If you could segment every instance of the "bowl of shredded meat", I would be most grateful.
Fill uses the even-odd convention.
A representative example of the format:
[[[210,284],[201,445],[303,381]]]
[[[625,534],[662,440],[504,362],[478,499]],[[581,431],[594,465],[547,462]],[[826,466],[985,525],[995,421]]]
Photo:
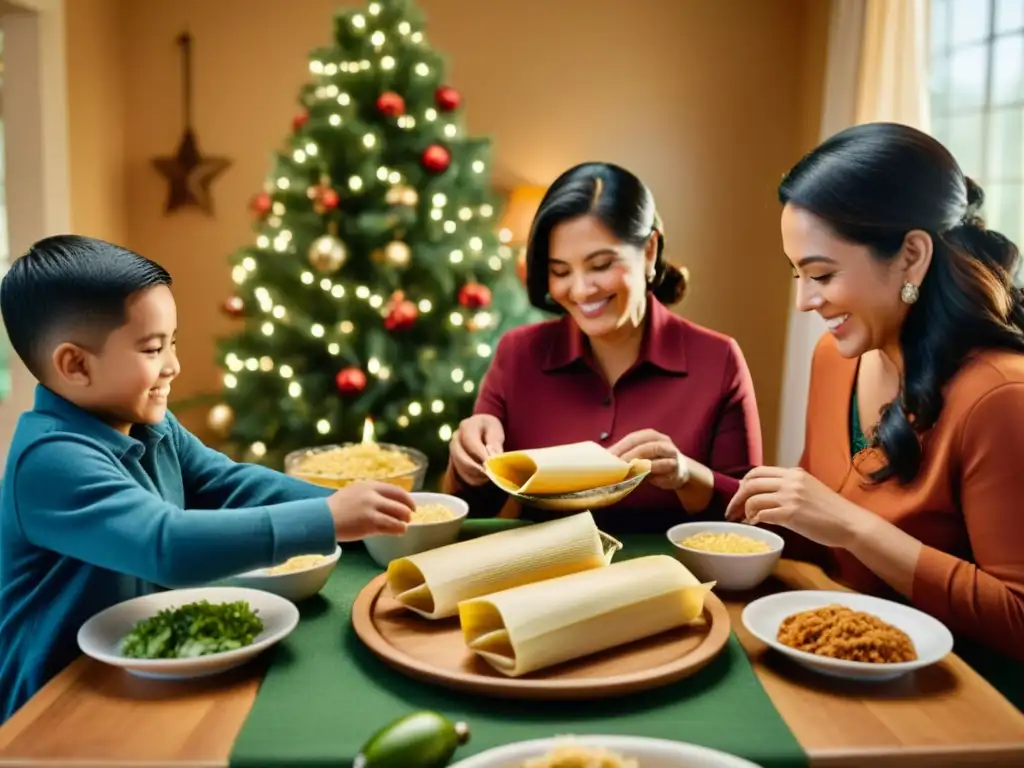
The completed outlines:
[[[935,618],[909,605],[853,592],[799,590],[768,595],[746,605],[741,618],[745,627],[763,643],[802,666],[822,674],[849,679],[872,680],[889,680],[938,662],[953,650],[953,637],[948,628]]]

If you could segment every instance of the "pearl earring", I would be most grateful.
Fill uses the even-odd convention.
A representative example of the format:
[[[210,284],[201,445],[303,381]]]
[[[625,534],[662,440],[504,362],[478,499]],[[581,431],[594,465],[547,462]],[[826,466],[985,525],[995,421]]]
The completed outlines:
[[[900,297],[903,302],[909,305],[915,304],[919,297],[919,288],[910,282],[905,282],[902,287],[900,294]]]

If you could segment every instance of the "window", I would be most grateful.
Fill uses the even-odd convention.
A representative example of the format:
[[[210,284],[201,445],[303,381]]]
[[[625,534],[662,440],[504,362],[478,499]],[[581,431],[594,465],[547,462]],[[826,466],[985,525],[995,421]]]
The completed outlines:
[[[932,116],[932,133],[953,152],[964,171],[982,185],[987,195],[983,213],[990,227],[1001,232],[1024,249],[1024,0],[931,0],[930,73],[930,100]],[[1022,271],[1017,280],[1024,280]]]
[[[4,70],[3,47],[3,33],[0,29],[0,277],[6,272],[9,256],[9,249],[7,227],[6,200],[6,183],[4,137],[3,104],[3,82]],[[11,375],[9,365],[10,348],[5,332],[0,327],[0,402],[6,400],[10,392],[11,386]]]

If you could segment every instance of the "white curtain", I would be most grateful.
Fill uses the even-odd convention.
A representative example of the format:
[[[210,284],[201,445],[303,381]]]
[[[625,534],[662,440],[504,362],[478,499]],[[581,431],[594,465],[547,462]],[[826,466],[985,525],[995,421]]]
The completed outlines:
[[[927,75],[928,0],[832,0],[823,106],[819,132],[821,141],[852,125],[876,121],[898,122],[927,130],[929,121]],[[776,458],[779,465],[792,466],[798,462],[803,448],[808,385],[813,348],[826,327],[817,313],[802,313],[791,308],[788,326]]]

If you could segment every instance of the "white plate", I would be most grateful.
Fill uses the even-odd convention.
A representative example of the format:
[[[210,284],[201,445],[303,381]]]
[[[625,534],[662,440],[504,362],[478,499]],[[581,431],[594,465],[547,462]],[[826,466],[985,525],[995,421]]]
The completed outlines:
[[[939,620],[914,608],[892,601],[852,592],[799,590],[774,594],[753,601],[744,608],[741,618],[744,625],[752,634],[767,645],[805,667],[825,675],[847,679],[876,681],[889,680],[938,662],[953,650],[953,635]],[[821,608],[831,604],[841,604],[854,610],[868,612],[904,631],[914,643],[918,657],[916,661],[882,664],[834,659],[794,649],[782,644],[776,639],[779,626],[785,618],[795,613]]]
[[[338,562],[342,551],[340,546],[336,546],[335,552],[319,562],[301,570],[277,574],[271,573],[269,568],[258,569],[240,574],[216,582],[210,586],[238,587],[255,589],[270,592],[294,602],[300,602],[318,594],[326,584]]]
[[[455,763],[451,768],[517,768],[527,759],[541,757],[560,745],[570,743],[593,748],[600,747],[637,760],[641,768],[760,768],[755,763],[715,750],[682,742],[650,738],[615,735],[581,735],[568,738],[552,738],[524,741],[488,750]]]
[[[104,663],[120,667],[137,676],[167,679],[187,679],[217,674],[244,664],[287,636],[298,625],[299,613],[294,603],[265,591],[232,587],[203,587],[191,589],[174,590],[138,597],[115,605],[93,616],[80,629],[77,637],[79,646],[83,653]],[[124,638],[139,621],[152,617],[162,609],[181,606],[202,600],[214,603],[247,601],[264,623],[264,630],[251,645],[235,650],[189,659],[136,659],[122,656],[119,650]]]

